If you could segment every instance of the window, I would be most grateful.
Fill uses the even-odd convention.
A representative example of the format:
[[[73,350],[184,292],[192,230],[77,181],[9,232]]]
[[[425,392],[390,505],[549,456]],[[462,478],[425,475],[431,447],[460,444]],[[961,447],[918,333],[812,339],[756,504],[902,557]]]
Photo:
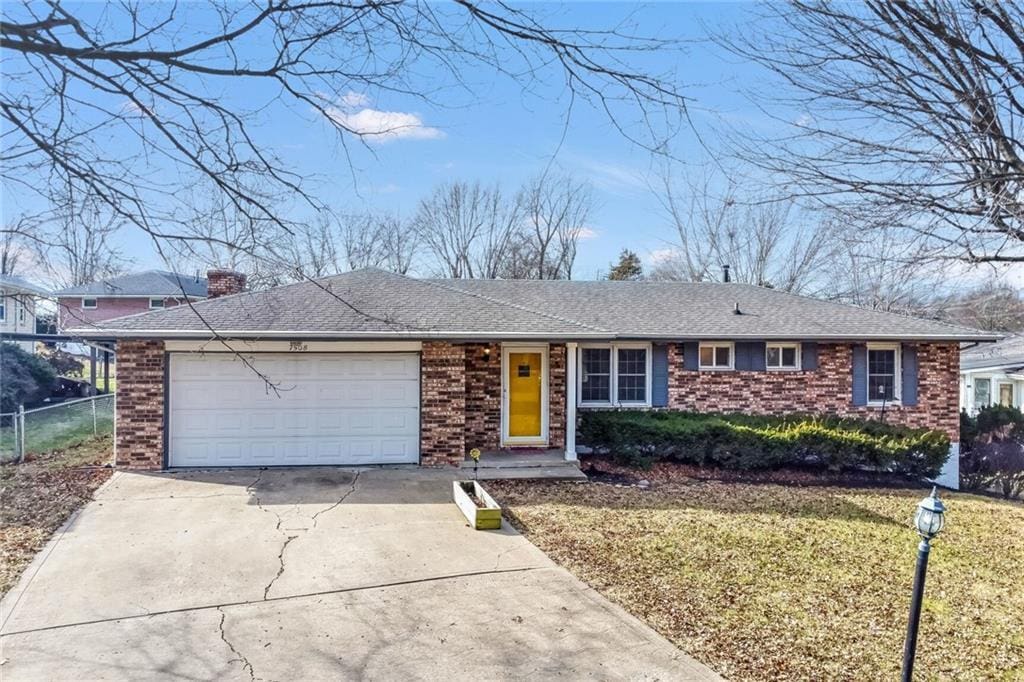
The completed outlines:
[[[650,401],[651,352],[649,344],[616,344],[581,346],[580,350],[579,393],[579,404],[585,406],[648,405]]]
[[[701,343],[699,347],[699,365],[700,369],[733,369],[733,343]]]
[[[22,303],[18,305],[18,319],[19,323],[24,324],[26,321],[26,304]]]
[[[82,300],[81,307],[84,309],[94,309],[98,307],[96,298],[83,298]]]
[[[580,400],[584,403],[610,403],[611,397],[611,347],[601,348],[581,348],[581,381]]]
[[[867,357],[868,403],[875,403],[899,401],[899,369],[898,346],[892,345],[869,345],[867,349]]]
[[[991,380],[988,378],[974,378],[974,404],[976,408],[986,407],[991,403]]]
[[[766,344],[766,368],[769,370],[795,370],[799,368],[800,358],[800,348],[799,344]]]
[[[165,302],[163,298],[149,298],[149,309],[161,309],[165,307]]]
[[[998,383],[998,400],[1000,405],[1006,407],[1012,407],[1014,404],[1014,389],[1013,384],[1007,383]]]
[[[0,297],[0,321],[6,321],[6,300],[4,297]]]
[[[619,403],[647,403],[647,348],[617,348],[617,394]]]

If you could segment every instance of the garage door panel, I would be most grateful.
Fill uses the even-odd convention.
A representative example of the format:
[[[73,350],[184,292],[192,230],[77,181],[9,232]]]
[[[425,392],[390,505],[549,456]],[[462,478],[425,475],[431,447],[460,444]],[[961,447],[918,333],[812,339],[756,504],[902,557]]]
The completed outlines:
[[[268,389],[263,380],[232,354],[171,354],[169,446],[170,466],[205,466],[416,463],[419,457],[419,359],[417,354],[335,354],[309,355],[254,354],[246,359],[280,388],[278,392]]]

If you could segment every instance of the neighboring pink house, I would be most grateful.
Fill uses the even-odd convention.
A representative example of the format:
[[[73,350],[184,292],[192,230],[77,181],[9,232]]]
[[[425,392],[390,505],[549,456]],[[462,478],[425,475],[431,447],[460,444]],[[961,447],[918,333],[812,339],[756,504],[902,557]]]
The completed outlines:
[[[207,280],[201,277],[163,271],[152,270],[107,279],[64,289],[53,293],[58,302],[58,325],[60,330],[82,327],[91,327],[102,321],[153,310],[172,307],[188,300],[199,300],[207,298]]]

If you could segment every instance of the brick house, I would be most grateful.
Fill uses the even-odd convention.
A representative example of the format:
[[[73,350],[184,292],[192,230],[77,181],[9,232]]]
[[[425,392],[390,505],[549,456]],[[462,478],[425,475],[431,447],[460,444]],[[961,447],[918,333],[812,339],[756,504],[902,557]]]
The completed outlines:
[[[735,283],[443,280],[415,279],[369,269],[308,282],[226,296],[245,280],[239,277],[193,306],[155,311],[72,332],[116,339],[120,367],[116,411],[116,458],[119,466],[138,469],[315,464],[349,465],[411,463],[433,466],[458,465],[470,448],[556,449],[575,460],[577,414],[588,409],[665,409],[783,414],[793,412],[872,417],[884,412],[888,421],[942,430],[958,441],[959,343],[994,340],[995,335],[931,321],[866,310]]]
[[[79,327],[89,327],[114,318],[176,306],[188,300],[197,301],[207,298],[207,279],[171,272],[152,270],[109,278],[53,292],[58,304],[58,329],[63,330]],[[215,271],[230,275],[227,271]]]

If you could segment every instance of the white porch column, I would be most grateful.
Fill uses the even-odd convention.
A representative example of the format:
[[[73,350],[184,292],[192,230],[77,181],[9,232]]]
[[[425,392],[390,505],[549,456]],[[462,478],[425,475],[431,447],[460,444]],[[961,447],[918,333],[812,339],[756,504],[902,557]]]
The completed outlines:
[[[565,442],[565,460],[570,461],[577,461],[576,444],[577,391],[577,343],[571,342],[566,344],[567,365],[566,378],[566,419]]]

